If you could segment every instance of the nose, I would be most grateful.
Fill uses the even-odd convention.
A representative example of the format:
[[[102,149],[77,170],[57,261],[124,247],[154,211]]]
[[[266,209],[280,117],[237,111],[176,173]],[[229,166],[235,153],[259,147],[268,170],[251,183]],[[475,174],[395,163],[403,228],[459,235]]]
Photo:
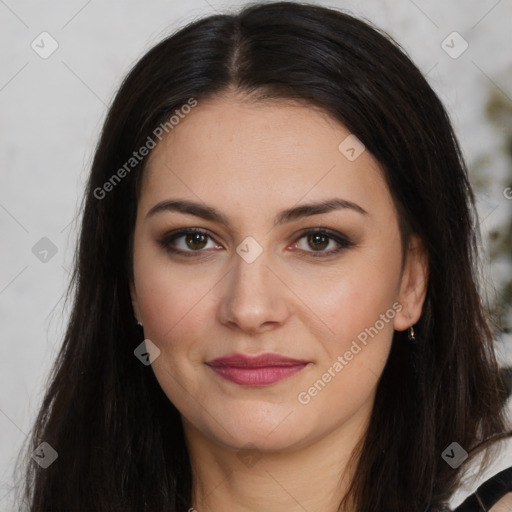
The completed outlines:
[[[231,269],[217,287],[217,294],[221,293],[218,310],[218,320],[224,325],[232,329],[238,329],[247,333],[254,334],[277,328],[285,323],[292,311],[290,299],[293,294],[275,270],[271,268],[265,249],[256,260],[249,263],[237,254],[233,256],[234,261]]]

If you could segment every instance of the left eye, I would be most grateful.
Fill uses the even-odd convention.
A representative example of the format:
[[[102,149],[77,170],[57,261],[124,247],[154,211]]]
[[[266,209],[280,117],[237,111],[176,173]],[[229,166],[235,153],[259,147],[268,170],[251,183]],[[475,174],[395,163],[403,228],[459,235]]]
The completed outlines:
[[[292,244],[302,251],[309,253],[314,257],[329,256],[353,245],[346,237],[339,233],[322,230],[312,230],[301,233],[303,234]],[[213,241],[213,237],[207,232],[202,230],[189,228],[171,233],[158,241],[159,243],[167,252],[187,256],[194,256],[198,255],[197,253],[204,252],[203,249],[221,248],[222,247],[213,243],[213,247],[208,247],[208,238]],[[305,239],[308,246],[313,249],[312,251],[299,247],[299,240]],[[325,250],[331,242],[334,243],[334,247],[329,250]],[[180,247],[177,241],[183,239]]]
[[[354,244],[341,234],[333,233],[323,230],[315,230],[313,231],[308,231],[302,234],[302,235],[295,244],[298,246],[298,241],[305,238],[308,246],[314,250],[312,251],[305,250],[305,252],[314,253],[319,253],[310,255],[316,257],[328,256],[339,252],[344,249],[354,245]],[[329,246],[330,242],[334,242],[335,247],[327,251],[323,250]]]

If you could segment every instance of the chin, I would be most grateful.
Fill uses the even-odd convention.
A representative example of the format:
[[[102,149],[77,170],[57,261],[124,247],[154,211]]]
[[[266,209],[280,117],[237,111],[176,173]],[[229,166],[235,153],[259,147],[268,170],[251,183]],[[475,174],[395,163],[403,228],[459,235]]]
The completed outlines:
[[[257,420],[245,417],[222,423],[222,427],[218,424],[212,425],[213,429],[212,433],[217,442],[235,450],[246,449],[255,449],[266,452],[291,450],[307,443],[308,434],[306,426],[302,421],[298,424],[291,420],[293,413],[288,416],[285,414],[280,416],[279,421],[274,417],[270,417],[264,420]]]

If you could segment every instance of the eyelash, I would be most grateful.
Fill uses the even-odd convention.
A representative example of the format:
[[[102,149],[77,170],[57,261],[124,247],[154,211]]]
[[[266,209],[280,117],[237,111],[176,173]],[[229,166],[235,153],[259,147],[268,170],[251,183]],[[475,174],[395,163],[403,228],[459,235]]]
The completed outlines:
[[[302,238],[309,234],[317,235],[322,235],[339,244],[338,248],[327,251],[302,251],[314,257],[326,257],[331,256],[340,252],[345,249],[356,245],[346,237],[334,231],[323,228],[311,229],[302,231],[293,243],[297,243]],[[176,254],[181,256],[190,257],[197,257],[199,253],[204,252],[204,249],[185,251],[173,248],[170,244],[182,236],[193,233],[205,235],[215,242],[215,240],[208,231],[197,228],[184,228],[172,232],[166,235],[157,241],[168,253]]]

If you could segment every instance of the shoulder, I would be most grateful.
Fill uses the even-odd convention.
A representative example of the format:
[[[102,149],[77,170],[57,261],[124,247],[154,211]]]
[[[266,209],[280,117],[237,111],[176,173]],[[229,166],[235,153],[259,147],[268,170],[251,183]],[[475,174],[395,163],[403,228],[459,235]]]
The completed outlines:
[[[452,512],[495,512],[508,511],[512,510],[512,465],[496,474],[484,482],[474,493],[469,496],[457,507]],[[490,508],[496,505],[496,508]]]

